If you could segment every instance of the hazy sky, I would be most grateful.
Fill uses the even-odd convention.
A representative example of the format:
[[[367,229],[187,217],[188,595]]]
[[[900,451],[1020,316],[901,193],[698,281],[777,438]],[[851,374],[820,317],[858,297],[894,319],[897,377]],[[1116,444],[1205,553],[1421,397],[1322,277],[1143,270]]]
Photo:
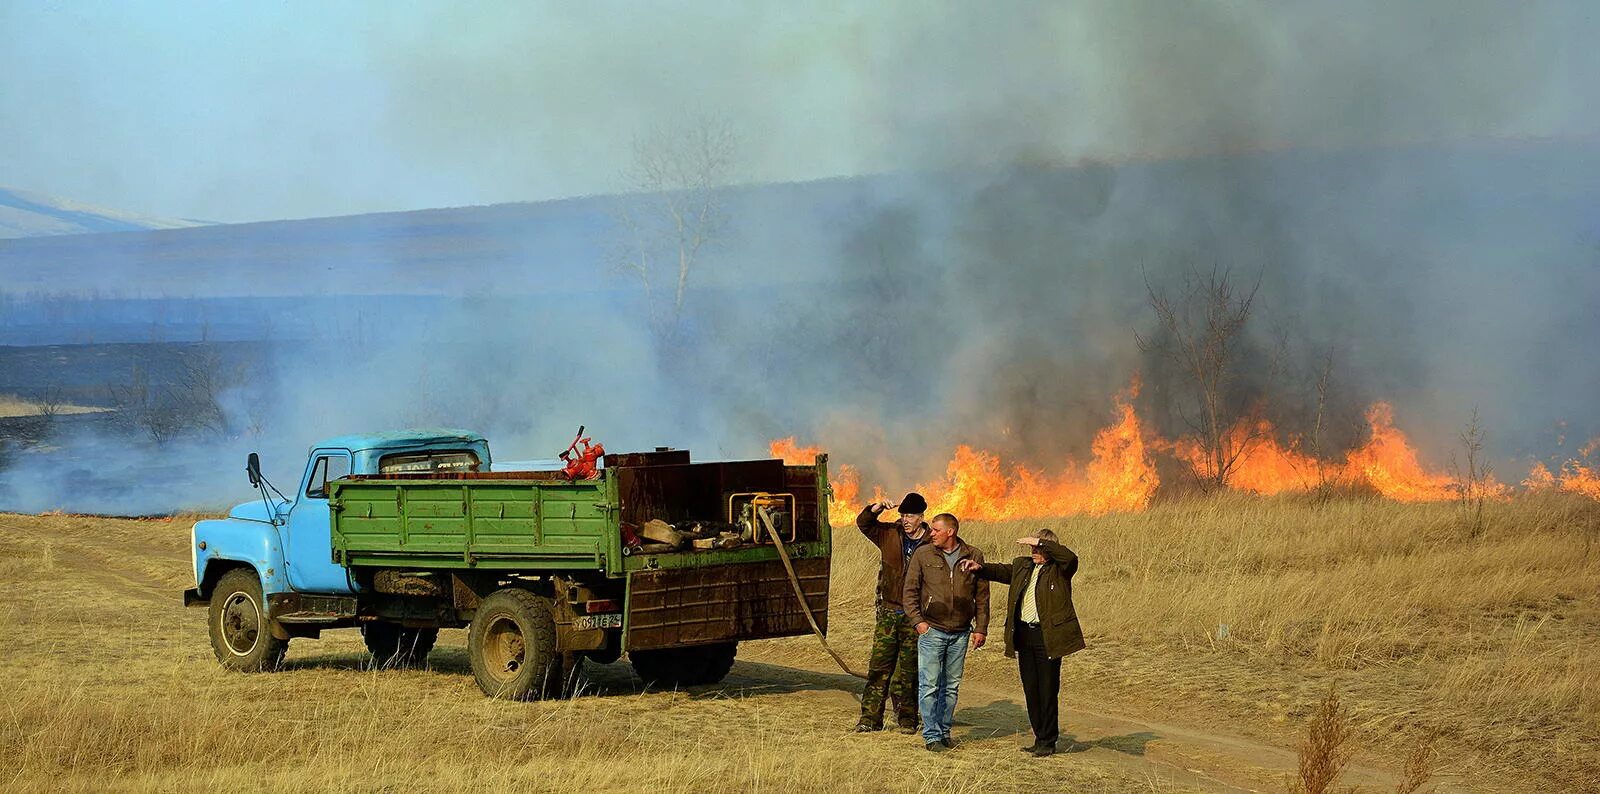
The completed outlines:
[[[615,190],[635,135],[700,115],[723,117],[740,135],[743,180],[777,180],[1026,158],[1134,157],[1282,146],[1339,146],[1499,136],[1590,135],[1600,128],[1600,106],[1586,95],[1600,80],[1595,4],[1579,2],[1325,2],[877,3],[389,3],[45,2],[0,0],[0,183],[141,213],[236,221],[540,199]]]

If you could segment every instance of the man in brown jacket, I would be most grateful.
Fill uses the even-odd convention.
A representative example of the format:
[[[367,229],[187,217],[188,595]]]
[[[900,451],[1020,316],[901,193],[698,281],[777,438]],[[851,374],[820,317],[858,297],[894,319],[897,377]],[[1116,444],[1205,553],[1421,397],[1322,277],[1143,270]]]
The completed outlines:
[[[907,618],[919,635],[917,643],[919,700],[926,749],[939,753],[954,746],[950,733],[969,639],[973,648],[983,647],[989,620],[989,584],[961,566],[964,562],[983,563],[982,551],[958,539],[959,520],[947,512],[934,517],[930,525],[930,542],[915,550],[907,564],[903,602]]]
[[[1020,749],[1038,756],[1054,755],[1059,734],[1058,703],[1062,657],[1087,647],[1071,599],[1071,580],[1079,564],[1074,552],[1058,543],[1054,532],[1045,528],[1016,542],[1032,549],[1029,557],[1019,557],[1009,564],[962,560],[962,569],[985,580],[1009,584],[1006,624],[1006,656],[1017,656],[1029,718],[1036,742]]]
[[[913,491],[899,502],[897,523],[878,520],[882,513],[896,506],[886,501],[867,505],[857,517],[857,527],[880,551],[880,568],[875,610],[875,625],[860,718],[855,729],[859,731],[874,731],[882,728],[886,699],[893,698],[897,725],[903,733],[913,733],[917,730],[916,637],[901,605],[905,566],[912,553],[929,539],[929,526],[922,520],[928,505],[923,497]]]

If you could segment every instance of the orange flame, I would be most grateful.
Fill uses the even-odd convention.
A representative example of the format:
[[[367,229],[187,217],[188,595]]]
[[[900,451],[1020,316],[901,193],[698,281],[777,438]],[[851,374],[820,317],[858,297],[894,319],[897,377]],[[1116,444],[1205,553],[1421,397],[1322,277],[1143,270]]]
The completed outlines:
[[[928,499],[931,513],[951,512],[966,520],[999,520],[1141,511],[1148,506],[1159,484],[1151,452],[1168,452],[1204,476],[1210,464],[1199,442],[1191,437],[1168,441],[1149,434],[1131,404],[1138,388],[1137,380],[1129,390],[1115,399],[1115,422],[1096,433],[1087,465],[1069,460],[1054,470],[1005,465],[998,454],[964,445],[956,447],[941,479],[919,484],[916,489]],[[1255,418],[1230,430],[1231,442],[1242,451],[1230,475],[1230,488],[1265,495],[1313,489],[1323,482],[1364,482],[1386,498],[1403,502],[1445,501],[1463,497],[1507,498],[1511,488],[1490,477],[1475,485],[1463,485],[1448,473],[1426,468],[1409,438],[1395,425],[1394,410],[1387,402],[1377,402],[1365,412],[1370,437],[1341,461],[1321,460],[1305,452],[1299,438],[1283,443],[1269,421]],[[1530,491],[1554,487],[1600,500],[1600,473],[1585,461],[1572,460],[1554,476],[1543,464],[1535,464],[1522,486]],[[859,471],[848,465],[839,465],[834,473],[830,514],[834,525],[849,525],[862,503]],[[792,464],[812,462],[819,448],[800,447],[792,437],[771,442],[771,454]],[[1600,438],[1584,447],[1584,455],[1600,449]],[[884,488],[875,485],[872,501],[883,500]]]
[[[1580,459],[1569,459],[1560,467],[1559,474],[1554,474],[1541,462],[1533,463],[1528,478],[1523,481],[1523,485],[1530,490],[1545,490],[1554,488],[1600,500],[1600,475],[1589,461],[1590,456],[1600,447],[1600,437],[1596,437],[1579,450]]]
[[[958,445],[942,480],[920,484],[917,489],[929,500],[930,512],[951,512],[967,520],[999,520],[1081,514],[1100,515],[1116,511],[1138,511],[1147,506],[1159,483],[1146,443],[1143,427],[1131,404],[1138,384],[1116,399],[1117,422],[1099,431],[1091,444],[1092,458],[1085,467],[1069,460],[1056,472],[1017,466],[1007,474],[998,455]]]
[[[1349,453],[1346,463],[1348,472],[1363,479],[1387,498],[1403,502],[1442,501],[1454,498],[1459,495],[1450,476],[1440,473],[1427,471],[1421,463],[1407,436],[1394,425],[1393,409],[1387,402],[1377,402],[1365,412],[1371,435],[1366,443]]]
[[[1593,499],[1600,500],[1600,477],[1592,467],[1580,464],[1576,461],[1568,461],[1562,468],[1560,479],[1560,485],[1563,490],[1583,495]]]
[[[1228,482],[1231,489],[1271,495],[1287,491],[1313,489],[1319,484],[1319,461],[1298,451],[1298,443],[1292,443],[1287,447],[1278,443],[1274,428],[1268,420],[1264,418],[1238,424],[1229,433],[1229,448],[1241,451],[1231,470]],[[1199,441],[1191,438],[1182,438],[1165,446],[1180,460],[1188,464],[1199,477],[1208,478],[1214,476],[1215,466]],[[1321,463],[1323,477],[1331,477],[1330,465]]]
[[[857,501],[860,489],[859,473],[849,464],[841,464],[830,471],[829,481],[832,493],[829,499],[829,523],[839,526],[851,524],[861,506]],[[791,436],[769,442],[769,456],[783,460],[786,465],[812,465],[823,449],[813,446],[803,447],[798,445],[796,437]]]

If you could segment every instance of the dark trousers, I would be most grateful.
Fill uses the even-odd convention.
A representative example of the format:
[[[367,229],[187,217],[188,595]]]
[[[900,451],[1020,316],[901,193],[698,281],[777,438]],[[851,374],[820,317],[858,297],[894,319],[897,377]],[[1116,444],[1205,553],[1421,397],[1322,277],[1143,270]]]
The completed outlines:
[[[1058,705],[1062,659],[1047,657],[1041,628],[1019,622],[1015,638],[1015,645],[1028,714],[1037,745],[1054,746],[1059,738],[1059,722]]]

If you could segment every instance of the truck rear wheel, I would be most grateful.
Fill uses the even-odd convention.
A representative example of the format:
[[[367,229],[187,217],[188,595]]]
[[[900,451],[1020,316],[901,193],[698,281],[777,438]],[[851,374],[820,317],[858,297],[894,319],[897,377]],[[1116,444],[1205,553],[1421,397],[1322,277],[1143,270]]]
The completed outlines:
[[[218,660],[225,668],[247,672],[256,672],[277,669],[286,652],[287,640],[276,639],[271,630],[260,583],[254,571],[246,568],[237,568],[227,572],[220,578],[211,595],[209,609],[209,633],[214,652]]]
[[[475,679],[484,693],[492,697],[517,700],[527,700],[560,695],[563,676],[561,659],[556,650],[556,629],[550,600],[523,589],[507,588],[492,593],[481,602],[469,627],[468,654]]]
[[[407,628],[395,623],[385,622],[373,622],[362,626],[363,640],[374,658],[374,664],[381,668],[422,666],[436,641],[438,633],[437,628]]]
[[[731,669],[736,655],[737,643],[729,642],[708,645],[679,648],[634,651],[629,653],[629,659],[636,673],[649,686],[668,688],[714,684],[723,680]]]

